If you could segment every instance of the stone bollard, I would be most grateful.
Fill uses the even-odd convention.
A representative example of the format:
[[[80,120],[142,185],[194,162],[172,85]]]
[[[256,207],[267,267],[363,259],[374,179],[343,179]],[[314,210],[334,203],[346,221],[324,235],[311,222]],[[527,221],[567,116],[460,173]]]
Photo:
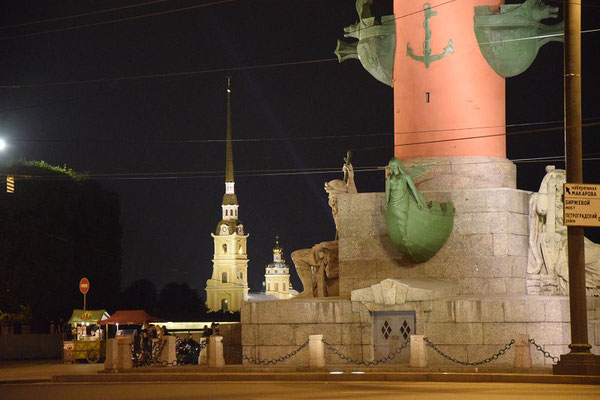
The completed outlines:
[[[522,369],[528,369],[532,367],[531,351],[528,334],[517,334],[515,340],[515,353],[513,365],[515,368]]]
[[[104,367],[105,370],[111,370],[116,369],[116,361],[118,352],[117,343],[117,339],[112,338],[107,340]]]
[[[198,365],[206,365],[207,363],[208,356],[207,355],[208,351],[208,347],[207,343],[208,339],[204,337],[200,339],[200,344],[205,347],[200,351],[200,353],[198,359]]]
[[[209,337],[209,341],[208,348],[209,346],[208,357],[208,367],[220,368],[224,367],[225,363],[223,352],[223,342],[222,344],[223,337],[214,335]]]
[[[427,367],[428,363],[427,356],[427,349],[424,339],[423,341],[424,335],[410,335],[410,357],[409,366],[413,368],[422,368]]]
[[[164,346],[161,353],[159,357],[159,362],[166,362],[168,366],[173,366],[174,362],[176,359],[176,340],[175,336],[169,335],[163,337],[159,340],[158,345]]]
[[[322,368],[325,366],[324,345],[322,341],[324,335],[309,335],[309,345],[308,343],[309,351],[309,368],[313,369],[318,368]]]

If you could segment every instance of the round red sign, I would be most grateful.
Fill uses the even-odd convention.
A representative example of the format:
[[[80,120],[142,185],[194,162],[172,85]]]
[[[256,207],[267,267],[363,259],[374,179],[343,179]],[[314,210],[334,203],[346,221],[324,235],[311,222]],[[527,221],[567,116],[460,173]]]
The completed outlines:
[[[86,294],[89,290],[90,286],[90,283],[88,279],[84,277],[84,278],[81,279],[79,283],[79,288],[82,294]]]

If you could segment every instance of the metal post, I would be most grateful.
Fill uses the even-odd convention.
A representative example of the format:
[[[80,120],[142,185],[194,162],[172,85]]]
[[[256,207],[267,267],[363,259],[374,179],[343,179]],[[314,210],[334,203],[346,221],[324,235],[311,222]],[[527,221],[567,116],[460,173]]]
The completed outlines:
[[[568,245],[569,291],[571,326],[571,336],[570,353],[561,355],[559,362],[553,368],[553,374],[578,375],[595,375],[600,374],[600,356],[593,355],[590,351],[591,347],[588,342],[585,275],[584,240],[584,231],[582,227],[572,227],[567,227]],[[581,3],[564,0],[565,45],[564,50],[564,97],[566,170],[568,183],[582,183],[583,179],[582,168],[582,137],[581,114]]]
[[[84,298],[83,305],[83,310],[86,311],[86,293],[83,294]]]

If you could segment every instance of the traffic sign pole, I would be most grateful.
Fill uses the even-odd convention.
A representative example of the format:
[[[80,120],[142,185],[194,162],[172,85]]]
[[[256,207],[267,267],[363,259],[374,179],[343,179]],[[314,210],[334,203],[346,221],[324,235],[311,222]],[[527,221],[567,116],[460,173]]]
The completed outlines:
[[[588,340],[585,274],[584,241],[584,228],[579,226],[567,226],[570,315],[571,339],[570,350],[569,354],[562,354],[558,363],[553,366],[553,373],[563,375],[595,375],[600,374],[600,356],[595,356],[590,352],[591,347]],[[565,157],[567,182],[578,184],[583,183],[582,162],[581,88],[581,3],[576,3],[564,0],[564,29],[565,33],[564,62]]]

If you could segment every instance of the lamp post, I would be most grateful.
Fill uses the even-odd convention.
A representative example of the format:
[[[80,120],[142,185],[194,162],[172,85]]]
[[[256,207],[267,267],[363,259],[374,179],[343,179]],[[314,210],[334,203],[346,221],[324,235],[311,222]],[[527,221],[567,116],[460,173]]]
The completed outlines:
[[[573,226],[567,226],[568,247],[569,291],[571,336],[570,352],[560,356],[560,360],[553,368],[553,374],[570,375],[600,375],[600,357],[591,353],[588,339],[585,277],[584,232],[583,227]],[[564,0],[565,20],[564,75],[565,145],[567,183],[582,183],[583,179],[582,168],[582,137],[581,114],[581,3]]]

